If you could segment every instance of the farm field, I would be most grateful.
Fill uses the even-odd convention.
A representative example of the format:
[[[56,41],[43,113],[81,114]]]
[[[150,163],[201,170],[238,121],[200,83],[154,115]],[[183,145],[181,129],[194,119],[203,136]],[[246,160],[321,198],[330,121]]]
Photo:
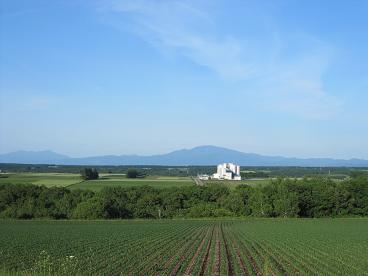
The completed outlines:
[[[96,191],[98,191],[105,187],[127,187],[148,186],[161,189],[164,188],[190,186],[195,185],[192,179],[188,177],[167,177],[151,176],[143,178],[129,179],[124,176],[126,175],[102,175],[100,179],[96,180],[92,180],[80,182],[70,186],[71,189],[86,189]]]
[[[0,184],[26,184],[43,185],[49,187],[57,186],[58,187],[65,187],[82,181],[82,180],[79,174],[67,173],[10,173],[8,174],[0,174]]]
[[[0,184],[26,184],[43,185],[49,187],[68,187],[72,189],[87,189],[95,191],[99,191],[104,187],[124,187],[143,186],[145,185],[157,188],[162,188],[195,185],[192,179],[188,177],[180,177],[150,176],[140,179],[130,179],[126,178],[125,174],[100,174],[100,178],[97,180],[83,181],[79,174],[65,173],[13,173],[9,174],[0,174]]]
[[[236,219],[232,220],[199,220],[107,221],[0,221],[0,272],[17,272],[66,275],[80,273],[84,275],[293,275],[297,274],[308,275],[368,275],[368,219]]]
[[[85,181],[81,179],[80,174],[72,173],[2,173],[0,176],[0,184],[27,184],[42,185],[48,187],[67,187],[71,189],[78,189],[98,191],[105,187],[127,187],[148,186],[160,189],[165,188],[189,186],[196,185],[192,178],[179,176],[149,176],[142,178],[128,179],[125,174],[100,174],[100,178],[97,180],[91,180]],[[234,190],[238,185],[261,186],[269,184],[272,178],[254,178],[239,181],[211,180],[203,181],[204,185],[220,184]]]

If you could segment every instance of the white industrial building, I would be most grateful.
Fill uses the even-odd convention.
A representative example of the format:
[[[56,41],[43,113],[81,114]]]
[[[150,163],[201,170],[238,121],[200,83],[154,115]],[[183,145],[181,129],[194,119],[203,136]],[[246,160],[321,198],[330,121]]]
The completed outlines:
[[[240,170],[240,166],[236,165],[232,163],[222,163],[224,164],[219,164],[217,167],[217,173],[213,174],[212,177],[213,179],[226,180],[241,180]]]

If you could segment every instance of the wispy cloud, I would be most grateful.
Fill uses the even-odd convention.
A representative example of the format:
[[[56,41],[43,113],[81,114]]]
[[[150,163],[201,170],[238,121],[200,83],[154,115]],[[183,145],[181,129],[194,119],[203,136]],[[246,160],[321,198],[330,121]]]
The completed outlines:
[[[290,57],[281,55],[266,74],[262,81],[261,89],[267,92],[268,97],[265,102],[274,109],[287,112],[308,119],[318,119],[331,118],[341,109],[342,103],[339,99],[327,92],[324,83],[323,78],[327,71],[334,54],[332,46],[308,36],[298,35],[298,42],[306,45],[307,49],[299,49],[297,56]],[[295,46],[292,38],[287,38],[285,42]]]
[[[331,58],[332,47],[326,43],[304,33],[292,35],[279,32],[272,22],[272,15],[266,16],[262,14],[265,19],[263,25],[259,27],[259,34],[242,37],[233,35],[231,31],[224,29],[218,30],[215,17],[207,6],[214,2],[181,0],[162,1],[140,0],[112,0],[105,3],[110,11],[124,17],[130,30],[162,51],[170,51],[176,54],[187,57],[191,61],[212,71],[225,80],[254,82],[260,88],[258,93],[263,93],[274,101],[268,104],[275,109],[308,118],[328,118],[337,112],[341,104],[336,98],[326,92],[322,78],[328,69]],[[254,23],[247,25],[253,18],[244,19],[244,29],[253,27]],[[271,23],[267,21],[270,17]],[[259,15],[255,14],[254,19]]]
[[[120,13],[130,18],[132,25],[129,25],[137,35],[161,50],[175,51],[179,54],[188,58],[198,65],[204,66],[215,72],[226,79],[244,79],[252,74],[252,69],[250,65],[244,61],[244,46],[236,39],[232,36],[228,34],[224,36],[216,34],[213,30],[215,27],[213,19],[205,10],[201,9],[199,2],[194,5],[189,1],[153,1],[139,0],[129,1],[114,1],[110,2],[110,7],[112,11]]]

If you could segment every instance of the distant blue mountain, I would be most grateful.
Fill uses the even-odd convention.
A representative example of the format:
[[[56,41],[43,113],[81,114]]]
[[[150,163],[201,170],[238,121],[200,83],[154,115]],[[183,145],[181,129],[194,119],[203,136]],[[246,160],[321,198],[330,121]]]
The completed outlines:
[[[5,154],[0,154],[0,163],[11,163],[32,164],[51,164],[59,162],[69,159],[69,157],[65,155],[63,155],[50,151],[15,151],[17,152],[13,152]]]
[[[198,165],[215,165],[225,162],[233,162],[242,166],[304,166],[311,167],[328,166],[332,167],[336,166],[355,167],[368,167],[368,160],[360,159],[352,159],[346,160],[342,159],[320,158],[291,158],[279,156],[267,156],[251,153],[244,153],[239,151],[213,146],[201,146],[190,149],[184,149],[171,152],[166,154],[146,156],[132,155],[116,155],[96,156],[80,158],[74,158],[48,151],[21,151],[0,155],[0,163],[7,163],[45,164],[74,165],[158,165],[175,166]]]

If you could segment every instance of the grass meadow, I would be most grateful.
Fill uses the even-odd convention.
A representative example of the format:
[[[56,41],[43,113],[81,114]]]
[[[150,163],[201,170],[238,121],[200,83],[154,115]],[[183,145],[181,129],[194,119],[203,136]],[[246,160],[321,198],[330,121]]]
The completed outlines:
[[[195,183],[191,177],[159,176],[148,176],[144,178],[128,179],[125,174],[100,174],[100,178],[97,180],[90,180],[86,181],[82,180],[79,174],[67,173],[11,173],[7,174],[3,173],[0,176],[0,184],[26,184],[43,185],[47,187],[67,187],[71,189],[87,189],[95,191],[99,191],[105,187],[126,187],[149,186],[160,189],[165,188],[189,186],[195,185]],[[233,189],[240,185],[261,186],[266,185],[272,180],[265,178],[256,178],[254,179],[247,179],[239,181],[213,180],[203,181],[205,185],[220,184]]]
[[[12,173],[10,174],[1,174],[0,180],[0,184],[28,184],[41,185],[49,187],[67,187],[71,189],[87,189],[95,191],[98,191],[105,187],[126,187],[149,186],[156,188],[164,188],[175,187],[190,186],[195,184],[193,180],[189,177],[180,177],[158,176],[150,176],[143,178],[130,179],[126,178],[125,174],[100,174],[100,178],[97,180],[92,180],[86,181],[82,180],[79,174],[65,173]]]
[[[72,189],[90,189],[88,190],[98,191],[105,187],[127,187],[148,186],[161,189],[164,188],[178,187],[189,186],[195,185],[194,181],[188,177],[158,177],[152,176],[143,178],[129,179],[124,176],[120,175],[119,176],[113,175],[102,175],[100,179],[94,180],[85,181],[69,186]]]
[[[0,184],[26,184],[43,185],[49,187],[54,187],[52,186],[61,187],[65,187],[81,182],[82,180],[79,174],[65,173],[14,173],[4,174],[4,173],[0,175]]]

